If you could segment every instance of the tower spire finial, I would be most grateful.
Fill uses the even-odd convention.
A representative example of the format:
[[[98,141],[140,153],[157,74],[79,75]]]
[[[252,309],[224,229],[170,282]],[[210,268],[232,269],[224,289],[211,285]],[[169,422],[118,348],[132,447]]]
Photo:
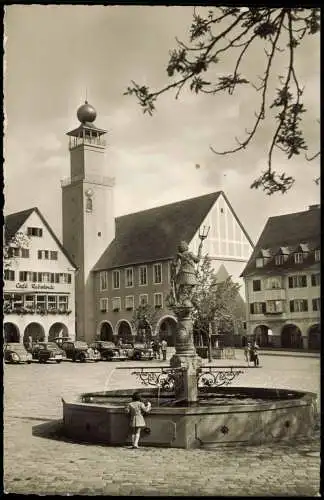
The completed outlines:
[[[85,90],[85,94],[86,100],[85,98],[85,103],[88,104],[87,95],[87,86]]]

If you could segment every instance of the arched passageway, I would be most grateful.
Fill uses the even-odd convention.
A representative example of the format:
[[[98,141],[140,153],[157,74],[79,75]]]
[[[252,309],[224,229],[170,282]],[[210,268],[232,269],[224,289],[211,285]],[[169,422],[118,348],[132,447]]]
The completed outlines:
[[[165,339],[167,342],[168,346],[175,346],[176,336],[176,330],[177,324],[175,319],[171,317],[166,317],[168,318],[163,319],[160,324],[159,327],[158,336],[160,340]]]
[[[141,324],[140,322],[136,335],[135,340],[137,342],[143,343],[150,342],[152,339],[152,329],[150,325],[147,321],[144,320]]]
[[[40,342],[45,340],[45,332],[43,326],[38,323],[35,322],[31,323],[25,328],[23,340],[23,344],[28,348],[30,347],[30,343],[39,341]]]
[[[54,339],[58,337],[67,337],[68,335],[68,328],[63,323],[57,322],[52,325],[49,330],[48,341],[52,341]]]
[[[258,325],[254,330],[254,336],[255,340],[260,347],[267,347],[269,344],[269,339],[268,332],[269,328],[265,325]]]
[[[15,343],[20,341],[20,333],[18,328],[15,324],[10,322],[6,322],[5,324],[4,322],[4,338],[5,342],[11,343]]]
[[[119,323],[118,328],[118,339],[121,339],[123,343],[129,343],[133,342],[132,331],[130,325],[127,321],[123,320]]]
[[[100,327],[100,340],[105,341],[113,342],[114,339],[113,334],[113,330],[111,324],[107,322],[103,322]]]
[[[296,325],[292,324],[288,324],[283,327],[281,334],[281,346],[285,348],[302,349],[303,347],[303,343],[302,334],[300,330]]]
[[[321,340],[320,333],[321,335],[320,328],[320,324],[314,324],[309,328],[308,337],[308,347],[309,349],[320,350],[321,346]]]

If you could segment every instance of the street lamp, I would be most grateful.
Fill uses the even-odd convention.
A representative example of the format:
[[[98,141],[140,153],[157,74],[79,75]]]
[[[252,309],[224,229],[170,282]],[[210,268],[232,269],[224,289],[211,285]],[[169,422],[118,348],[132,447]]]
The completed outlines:
[[[205,225],[199,228],[199,233],[198,235],[201,241],[205,240],[207,238],[210,228],[210,226],[205,226]]]

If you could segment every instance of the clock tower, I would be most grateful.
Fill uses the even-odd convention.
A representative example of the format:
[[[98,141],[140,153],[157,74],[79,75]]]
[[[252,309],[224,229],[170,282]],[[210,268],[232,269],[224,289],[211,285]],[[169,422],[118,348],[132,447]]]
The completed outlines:
[[[75,129],[67,133],[69,137],[70,163],[70,177],[62,181],[63,244],[78,268],[75,279],[76,285],[75,295],[76,303],[76,336],[78,340],[91,341],[95,338],[94,323],[94,288],[92,268],[115,236],[115,224],[113,206],[113,194],[114,178],[110,176],[109,167],[107,167],[106,158],[105,130],[99,128],[94,124],[97,114],[95,109],[86,101],[83,105],[78,108],[77,115],[80,125]]]

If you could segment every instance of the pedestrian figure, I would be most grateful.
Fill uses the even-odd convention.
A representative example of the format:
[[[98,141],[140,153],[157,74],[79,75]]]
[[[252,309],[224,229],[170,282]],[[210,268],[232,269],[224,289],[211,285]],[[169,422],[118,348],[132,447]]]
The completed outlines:
[[[153,351],[154,359],[160,359],[160,347],[158,339],[155,339],[152,345]]]
[[[246,362],[248,362],[249,365],[250,351],[251,347],[251,343],[249,341],[244,348],[244,354]]]
[[[253,345],[250,349],[250,361],[253,362],[255,367],[259,366],[259,360],[258,351],[259,347],[255,341]]]
[[[126,410],[130,415],[130,424],[132,435],[132,448],[138,448],[141,431],[146,425],[143,414],[148,413],[151,409],[151,404],[149,401],[145,404],[141,399],[139,393],[135,392],[132,397],[132,401],[127,405]]]
[[[161,349],[163,357],[163,360],[166,360],[167,350],[167,342],[164,338],[161,343]]]

